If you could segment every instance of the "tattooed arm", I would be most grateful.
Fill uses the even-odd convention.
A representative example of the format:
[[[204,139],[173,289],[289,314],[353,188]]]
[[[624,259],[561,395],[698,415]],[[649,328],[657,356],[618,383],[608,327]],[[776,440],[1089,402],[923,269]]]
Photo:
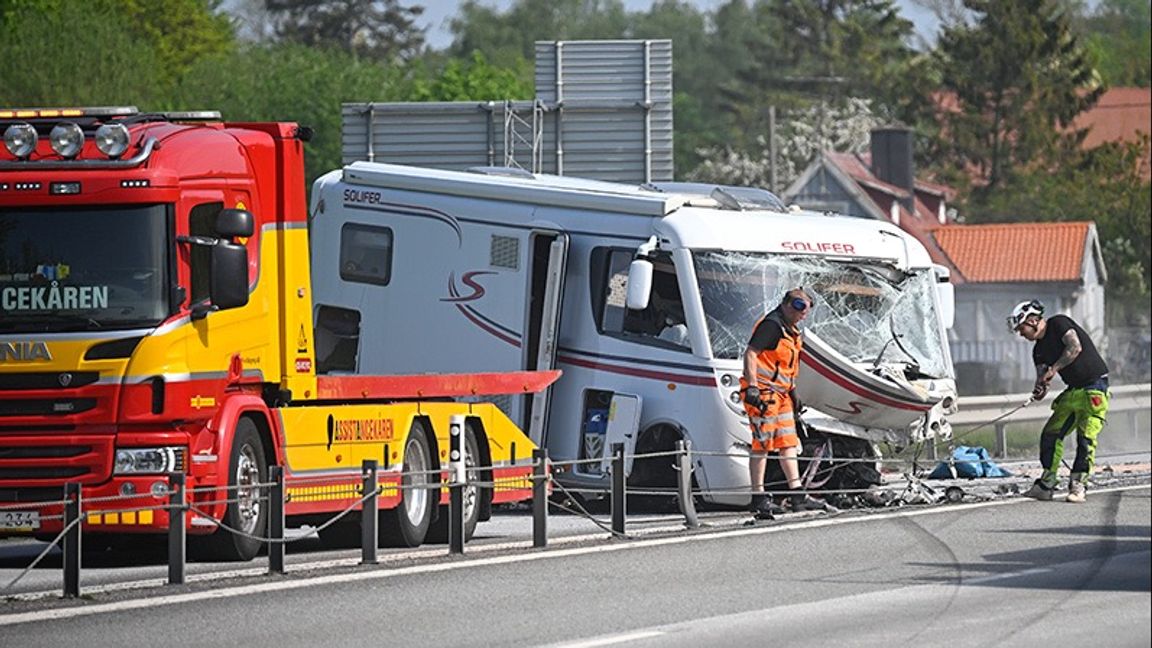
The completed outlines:
[[[1050,366],[1045,371],[1042,378],[1045,383],[1050,382],[1060,370],[1070,365],[1078,357],[1082,350],[1082,344],[1075,330],[1069,329],[1061,338],[1064,345],[1064,350],[1058,359]]]

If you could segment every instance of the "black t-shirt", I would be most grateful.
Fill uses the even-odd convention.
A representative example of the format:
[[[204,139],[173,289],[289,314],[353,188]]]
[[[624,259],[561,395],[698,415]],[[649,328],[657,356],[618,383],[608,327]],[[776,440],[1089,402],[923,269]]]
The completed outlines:
[[[748,347],[757,352],[765,350],[774,350],[777,346],[783,335],[783,330],[780,324],[772,317],[765,317],[759,323],[753,332],[749,342]]]
[[[1062,338],[1068,330],[1074,330],[1079,338],[1082,349],[1080,353],[1071,364],[1059,371],[1059,375],[1067,386],[1078,388],[1087,387],[1108,373],[1108,368],[1087,333],[1072,319],[1063,315],[1056,315],[1047,319],[1047,327],[1044,336],[1035,343],[1032,355],[1035,364],[1051,366],[1063,353],[1065,346]]]

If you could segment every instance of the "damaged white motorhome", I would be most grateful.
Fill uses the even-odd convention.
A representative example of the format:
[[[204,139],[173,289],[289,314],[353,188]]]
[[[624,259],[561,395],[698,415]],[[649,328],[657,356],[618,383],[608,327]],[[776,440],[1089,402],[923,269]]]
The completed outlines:
[[[568,485],[606,489],[607,476],[600,462],[611,442],[624,442],[628,456],[672,450],[678,440],[688,439],[695,454],[695,482],[705,500],[737,505],[748,501],[747,423],[737,390],[743,350],[753,325],[790,287],[803,286],[814,298],[814,310],[805,322],[805,352],[797,389],[808,434],[806,456],[878,458],[880,441],[902,448],[926,438],[950,436],[946,416],[955,410],[955,384],[946,335],[953,307],[950,283],[919,243],[891,223],[786,209],[774,195],[762,190],[673,183],[639,187],[489,168],[458,172],[359,161],[317,179],[312,194],[311,223],[319,371],[328,372],[480,371],[560,368],[564,374],[546,393],[509,398],[501,407],[559,462],[576,462],[563,476]],[[629,462],[630,485],[664,487],[676,484],[672,457],[660,456]],[[858,461],[841,467],[865,483],[870,479]]]

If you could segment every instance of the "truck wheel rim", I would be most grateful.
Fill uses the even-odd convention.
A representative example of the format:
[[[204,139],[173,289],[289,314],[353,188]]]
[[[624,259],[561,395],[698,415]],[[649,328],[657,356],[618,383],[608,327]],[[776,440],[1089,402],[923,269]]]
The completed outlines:
[[[430,495],[426,487],[429,483],[428,468],[425,456],[417,442],[413,439],[408,442],[405,460],[406,470],[410,473],[404,480],[408,487],[402,495],[406,503],[404,508],[409,522],[413,525],[418,525],[425,517]]]
[[[464,515],[466,520],[470,518],[478,504],[479,489],[476,484],[480,479],[480,475],[477,466],[476,459],[471,447],[467,445],[465,455],[465,466],[467,478],[467,484],[463,491],[463,501]]]
[[[237,501],[238,521],[241,531],[250,534],[255,533],[260,513],[260,501],[258,489],[258,477],[259,467],[254,448],[250,445],[246,444],[239,449],[235,482],[237,487],[235,496]]]

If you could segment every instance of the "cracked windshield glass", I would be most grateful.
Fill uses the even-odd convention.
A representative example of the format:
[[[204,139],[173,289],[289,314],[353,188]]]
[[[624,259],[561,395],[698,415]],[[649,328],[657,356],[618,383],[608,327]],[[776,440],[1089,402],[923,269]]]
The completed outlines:
[[[739,252],[695,251],[694,260],[712,351],[716,358],[737,359],[742,354],[754,324],[767,312],[775,307],[785,289],[802,286],[813,296],[813,309],[802,327],[851,361],[872,365],[899,363],[922,374],[939,378],[951,377],[943,336],[938,326],[933,294],[936,275],[929,270],[907,273],[882,262],[839,261],[810,257],[790,257]]]
[[[8,209],[0,211],[0,331],[60,331],[157,325],[168,313],[165,207],[158,205],[135,207],[75,209]]]

